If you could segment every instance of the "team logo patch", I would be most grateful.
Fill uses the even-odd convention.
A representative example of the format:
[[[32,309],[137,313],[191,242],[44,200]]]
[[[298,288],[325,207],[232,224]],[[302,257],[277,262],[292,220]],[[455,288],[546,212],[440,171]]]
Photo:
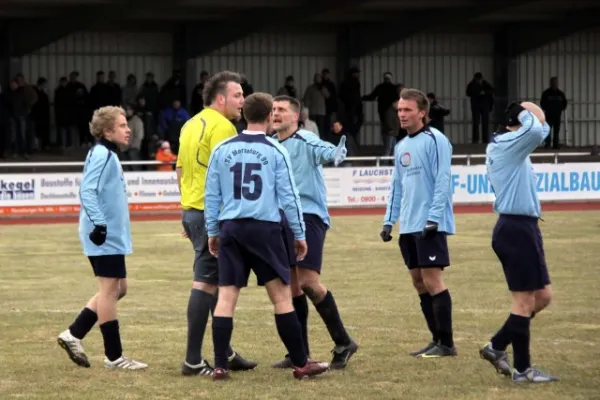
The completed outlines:
[[[410,165],[411,161],[411,157],[410,153],[406,152],[402,154],[400,158],[400,162],[403,167],[407,167]]]

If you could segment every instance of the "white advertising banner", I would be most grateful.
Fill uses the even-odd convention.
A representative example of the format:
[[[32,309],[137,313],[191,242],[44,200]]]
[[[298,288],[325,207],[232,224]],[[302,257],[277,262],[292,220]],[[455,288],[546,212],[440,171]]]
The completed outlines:
[[[0,174],[0,215],[63,214],[78,212],[79,200],[78,196],[81,174],[77,173],[49,173],[45,174]],[[362,168],[325,168],[325,181],[327,188],[327,202],[330,207],[351,207],[356,206],[381,207],[386,205],[390,187],[393,167],[366,167]],[[600,200],[600,163],[572,163],[568,164],[533,164],[537,180],[536,188],[542,201],[589,201]],[[158,211],[177,210],[179,206],[179,193],[175,172],[124,172],[132,211]],[[454,204],[472,204],[491,203],[494,198],[484,165],[474,166],[453,166],[451,180]]]

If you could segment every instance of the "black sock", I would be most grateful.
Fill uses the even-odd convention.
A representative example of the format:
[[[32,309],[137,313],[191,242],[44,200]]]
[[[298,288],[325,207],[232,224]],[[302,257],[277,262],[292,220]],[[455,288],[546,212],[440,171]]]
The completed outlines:
[[[535,317],[536,313],[537,312],[533,311],[531,316],[530,319],[533,319]]]
[[[508,318],[504,324],[491,339],[492,348],[495,350],[506,351],[506,349],[510,343],[511,339],[511,326],[512,320],[510,314]]]
[[[301,331],[303,336],[303,341],[304,345],[307,355],[310,355],[310,353],[307,335],[307,322],[309,310],[308,306],[307,295],[303,294],[299,296],[293,297],[293,305],[295,310],[301,327]]]
[[[511,314],[509,318],[513,320],[511,324],[511,340],[513,349],[514,367],[518,372],[523,372],[531,366],[530,357],[530,318]]]
[[[301,327],[296,312],[291,312],[284,314],[275,314],[275,320],[277,329],[280,337],[286,348],[287,348],[290,359],[295,366],[300,367],[305,366],[308,360],[306,350],[304,349],[303,340],[301,332]]]
[[[444,290],[444,291],[433,296],[432,297],[433,308],[439,340],[442,345],[449,347],[453,347],[454,345],[453,341],[452,320],[452,303],[450,294],[448,290]]]
[[[228,351],[233,329],[233,319],[230,317],[223,317],[213,316],[212,325],[212,333],[215,358],[214,357],[215,368],[219,368],[228,369]]]
[[[339,346],[346,346],[350,344],[351,340],[343,324],[334,298],[331,292],[328,291],[324,299],[319,303],[314,306],[320,315],[326,326],[334,343]]]
[[[118,320],[113,320],[104,323],[100,325],[100,329],[102,334],[105,350],[105,355],[109,361],[114,361],[118,359],[122,356],[122,346],[119,329],[119,325]]]
[[[216,292],[212,303],[211,306],[210,313],[212,318],[213,317],[214,319],[214,313],[218,299],[218,289],[217,292]],[[230,344],[227,351],[227,356],[230,357],[234,354],[234,350],[232,348]]]
[[[192,289],[189,300],[187,310],[188,332],[187,340],[186,361],[188,365],[193,366],[201,364],[202,360],[202,346],[209,314],[214,298],[210,293],[197,289]]]
[[[433,311],[433,304],[432,297],[428,292],[423,294],[419,294],[420,300],[421,309],[426,321],[428,328],[432,335],[432,341],[436,344],[439,340],[437,333],[435,318]]]
[[[97,313],[86,307],[85,307],[76,318],[69,328],[70,333],[76,338],[82,340],[89,332],[93,327],[98,320]]]

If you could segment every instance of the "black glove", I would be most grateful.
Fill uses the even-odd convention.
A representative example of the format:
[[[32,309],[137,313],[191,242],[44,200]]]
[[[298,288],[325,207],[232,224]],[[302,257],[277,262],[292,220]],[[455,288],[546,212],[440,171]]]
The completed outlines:
[[[520,102],[511,102],[507,107],[505,111],[507,122],[506,126],[516,126],[521,124],[518,118],[519,114],[523,111],[525,111],[525,109]]]
[[[388,242],[392,240],[391,232],[392,230],[392,226],[388,225],[384,225],[381,232],[380,231],[380,236],[383,242]]]
[[[438,227],[438,223],[431,221],[427,221],[424,228],[423,227],[422,237],[426,237],[433,234],[437,233]]]
[[[104,224],[100,226],[95,226],[93,231],[89,234],[89,238],[92,242],[98,246],[100,246],[105,243],[107,234],[107,228]]]

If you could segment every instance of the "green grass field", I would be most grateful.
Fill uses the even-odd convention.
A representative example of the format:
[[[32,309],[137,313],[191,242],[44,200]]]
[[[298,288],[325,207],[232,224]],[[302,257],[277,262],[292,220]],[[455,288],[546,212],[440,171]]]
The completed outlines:
[[[597,348],[600,334],[600,270],[597,256],[600,243],[600,212],[548,212],[541,223],[555,296],[550,308],[535,318],[532,324],[532,362],[561,378],[561,382],[540,386],[518,386],[495,372],[489,364],[479,358],[477,350],[503,322],[509,313],[510,300],[500,266],[490,247],[490,234],[496,218],[490,214],[457,214],[458,235],[450,239],[452,266],[444,276],[453,296],[455,338],[459,356],[451,359],[417,360],[407,355],[430,339],[413,289],[395,241],[385,244],[378,240],[381,216],[335,217],[327,239],[323,279],[335,295],[346,326],[361,347],[345,371],[330,372],[311,381],[296,382],[289,371],[273,370],[269,365],[286,354],[274,327],[272,310],[264,289],[253,286],[243,290],[236,316],[233,344],[244,356],[261,362],[256,371],[235,374],[230,382],[214,382],[206,378],[180,376],[180,369],[185,350],[187,301],[191,282],[192,248],[180,235],[180,224],[175,221],[133,223],[135,253],[128,259],[129,294],[120,304],[121,333],[126,354],[150,364],[145,372],[103,370],[103,347],[99,329],[95,328],[83,342],[93,365],[90,369],[75,367],[56,343],[56,336],[69,324],[95,290],[95,282],[89,264],[81,252],[75,224],[30,226],[0,226],[0,399],[179,399],[202,398],[227,399],[527,399],[600,399],[600,361]],[[309,332],[313,358],[329,361],[332,344],[316,311],[311,307]],[[212,363],[212,341],[209,326],[203,352]]]

